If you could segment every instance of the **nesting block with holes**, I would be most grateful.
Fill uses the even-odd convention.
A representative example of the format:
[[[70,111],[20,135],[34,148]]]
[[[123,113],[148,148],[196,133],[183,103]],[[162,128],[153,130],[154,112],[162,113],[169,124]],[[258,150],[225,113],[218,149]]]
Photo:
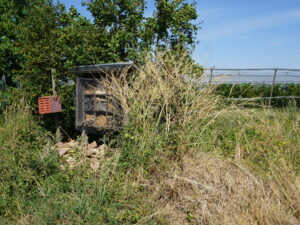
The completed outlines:
[[[96,135],[115,130],[120,130],[127,121],[127,113],[121,103],[121,99],[118,98],[118,91],[112,79],[114,77],[118,77],[125,73],[130,74],[134,73],[136,68],[133,62],[126,62],[122,63],[115,63],[79,66],[68,72],[77,75],[76,82],[76,129],[79,131],[84,131],[88,134],[92,134]]]
[[[62,107],[60,97],[58,96],[43,96],[38,98],[38,102],[39,114],[44,114],[57,113],[62,111]]]

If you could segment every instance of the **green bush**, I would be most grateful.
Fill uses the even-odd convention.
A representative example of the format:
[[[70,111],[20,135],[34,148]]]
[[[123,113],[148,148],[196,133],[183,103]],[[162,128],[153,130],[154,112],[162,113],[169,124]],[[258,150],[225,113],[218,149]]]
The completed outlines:
[[[23,100],[18,104],[14,104],[10,105],[1,117],[0,126],[0,224],[110,224],[135,223],[139,220],[141,216],[149,212],[148,203],[144,199],[132,198],[137,192],[137,187],[123,181],[128,177],[121,171],[115,174],[111,174],[112,168],[109,166],[99,174],[92,171],[84,167],[76,168],[76,170],[60,168],[64,164],[64,160],[59,158],[57,152],[52,147],[54,143],[52,135],[39,125],[38,117],[31,115],[31,109]],[[139,206],[143,203],[144,209]]]
[[[1,118],[0,134],[0,161],[1,191],[2,199],[0,209],[1,216],[9,215],[9,211],[17,209],[21,205],[26,203],[25,199],[29,198],[31,199],[40,195],[39,188],[40,183],[48,179],[49,177],[58,172],[58,166],[57,155],[45,148],[45,146],[49,145],[51,142],[50,134],[39,126],[32,116],[30,114],[30,108],[22,101],[18,104],[14,104],[10,105]]]
[[[262,84],[222,84],[217,87],[217,93],[225,97],[234,98],[243,98],[270,97],[272,89],[272,85]],[[300,84],[275,84],[273,88],[273,92],[272,97],[280,96],[300,96]],[[284,107],[292,105],[300,107],[300,99],[289,99],[283,98],[281,99],[272,99],[271,105],[277,107]],[[259,103],[269,104],[269,100],[258,100],[253,102]]]
[[[243,221],[259,221],[272,221],[286,221],[277,217],[278,209],[290,221],[299,221],[299,192],[296,188],[300,165],[299,156],[299,112],[293,108],[284,110],[240,108],[234,104],[226,106],[213,88],[208,86],[200,91],[190,83],[182,80],[182,74],[192,74],[193,70],[183,57],[179,60],[159,53],[155,62],[149,60],[136,75],[129,77],[124,74],[117,78],[112,77],[110,86],[122,103],[128,114],[129,123],[111,142],[113,146],[106,151],[110,158],[103,158],[99,171],[91,171],[89,166],[82,164],[73,168],[69,167],[64,157],[59,158],[56,150],[53,149],[53,137],[40,123],[39,116],[35,116],[24,101],[10,105],[0,118],[0,224],[168,224],[168,215],[180,216],[183,221],[192,223],[207,212],[201,206],[207,204],[212,211],[216,208],[219,214],[209,214],[205,223],[210,224],[225,224],[235,218],[245,217]],[[257,205],[257,186],[252,186],[253,182],[261,187],[267,199]],[[80,160],[85,150],[78,145],[71,156]],[[236,209],[232,210],[228,196],[224,195],[238,193],[231,202]],[[229,210],[223,212],[220,203]],[[228,220],[219,220],[224,214]],[[238,201],[243,198],[242,204]],[[101,142],[108,141],[103,138]]]

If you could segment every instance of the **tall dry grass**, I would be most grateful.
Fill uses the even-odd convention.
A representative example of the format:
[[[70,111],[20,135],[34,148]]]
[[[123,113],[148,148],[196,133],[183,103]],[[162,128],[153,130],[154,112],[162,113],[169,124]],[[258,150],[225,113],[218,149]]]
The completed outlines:
[[[297,153],[296,147],[300,147],[298,140],[287,146],[288,138],[297,139],[297,135],[285,131],[291,127],[298,132],[297,121],[293,120],[283,129],[283,121],[278,118],[272,118],[263,110],[250,110],[234,104],[225,104],[221,97],[215,95],[215,86],[198,87],[188,78],[198,77],[191,63],[183,56],[179,58],[168,53],[161,53],[153,60],[149,58],[146,64],[140,68],[136,74],[124,73],[119,77],[111,77],[111,81],[107,86],[111,92],[116,93],[124,108],[129,121],[128,125],[124,130],[119,143],[121,154],[119,166],[125,168],[128,177],[133,177],[135,186],[142,188],[141,195],[152,201],[156,210],[150,213],[138,222],[146,224],[155,219],[160,223],[177,224],[300,224],[299,205],[300,194],[299,179],[295,169],[298,164],[290,156]],[[285,145],[290,149],[285,153],[283,149]],[[284,166],[294,162],[295,166]]]
[[[258,224],[274,225],[278,224],[289,224],[291,225],[300,224],[300,209],[299,205],[300,195],[300,186],[299,179],[295,179],[295,174],[282,168],[274,170],[267,180],[256,175],[250,170],[242,164],[233,160],[226,160],[214,155],[206,153],[184,158],[181,167],[175,164],[172,170],[164,177],[160,179],[158,192],[153,190],[154,196],[160,204],[159,211],[167,223],[172,224],[247,224],[251,225]]]
[[[222,104],[221,98],[215,95],[213,86],[206,87],[201,89],[188,79],[201,76],[199,70],[195,70],[193,63],[188,58],[186,54],[179,57],[166,52],[157,54],[154,60],[149,56],[146,64],[139,68],[137,72],[132,74],[126,72],[117,77],[112,76],[109,82],[105,85],[109,92],[114,93],[121,102],[129,122],[128,126],[124,128],[123,138],[120,142],[124,152],[123,157],[124,163],[129,162],[139,166],[149,165],[149,167],[156,167],[166,159],[175,158],[180,159],[186,152],[190,151],[199,141],[207,126],[226,109]]]
[[[109,161],[104,157],[100,162],[100,170],[91,171],[89,166],[81,166],[62,170],[60,166],[64,161],[46,144],[51,142],[26,105],[15,105],[4,117],[7,121],[0,121],[0,150],[1,158],[0,197],[0,223],[9,224],[213,224],[300,224],[300,210],[299,163],[298,156],[300,144],[299,114],[298,110],[282,112],[259,109],[246,109],[236,105],[225,104],[221,98],[215,94],[215,87],[209,86],[199,88],[188,79],[201,75],[186,56],[177,57],[167,52],[158,54],[154,61],[150,56],[146,64],[137,69],[136,73],[125,71],[117,76],[111,76],[106,85],[107,90],[115,95],[123,107],[127,124],[117,137],[110,141],[114,148],[107,153],[111,156]],[[72,154],[80,160],[83,150],[77,147]]]

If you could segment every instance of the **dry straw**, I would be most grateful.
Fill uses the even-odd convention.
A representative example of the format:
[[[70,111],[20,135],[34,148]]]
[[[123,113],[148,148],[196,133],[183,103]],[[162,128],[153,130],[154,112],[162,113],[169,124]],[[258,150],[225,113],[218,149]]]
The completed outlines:
[[[193,64],[186,55],[179,56],[164,52],[156,55],[155,59],[149,57],[145,64],[134,74],[125,72],[116,77],[111,75],[105,87],[119,99],[129,121],[128,125],[124,129],[125,141],[120,143],[120,150],[128,152],[127,163],[136,166],[128,173],[136,177],[135,185],[143,187],[145,198],[152,199],[155,210],[140,221],[141,224],[156,218],[160,221],[171,224],[292,224],[300,224],[300,210],[299,206],[300,194],[299,182],[294,174],[288,169],[272,169],[268,178],[264,179],[252,173],[243,163],[242,154],[245,149],[252,146],[242,146],[243,142],[236,144],[236,160],[225,160],[214,155],[200,153],[204,134],[210,129],[218,117],[225,116],[221,118],[238,120],[249,115],[236,105],[225,104],[221,97],[215,95],[215,86],[211,85],[200,87],[191,82],[192,78],[201,76],[201,72],[195,68]],[[237,140],[241,138],[240,134],[236,133]],[[136,164],[129,163],[136,160]]]
[[[176,143],[173,147],[168,143],[164,148],[171,148],[181,155],[192,143],[196,143],[199,139],[209,123],[222,113],[225,108],[222,105],[220,98],[214,94],[215,86],[200,87],[189,81],[190,78],[199,77],[202,75],[202,71],[194,65],[187,55],[174,55],[169,52],[165,52],[156,54],[155,61],[150,55],[146,61],[146,64],[140,67],[137,72],[133,73],[126,71],[117,77],[112,75],[105,86],[112,93],[119,99],[124,109],[125,117],[129,119],[131,128],[129,132],[132,137],[139,140],[139,150],[143,152],[144,146],[150,146],[161,143],[161,139],[176,139]]]

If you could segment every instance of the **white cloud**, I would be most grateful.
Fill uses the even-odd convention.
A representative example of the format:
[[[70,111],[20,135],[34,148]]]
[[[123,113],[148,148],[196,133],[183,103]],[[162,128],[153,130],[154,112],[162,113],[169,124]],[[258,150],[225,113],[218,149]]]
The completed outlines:
[[[257,17],[245,18],[237,19],[233,21],[223,21],[216,26],[211,26],[207,29],[203,28],[199,35],[200,39],[204,40],[211,39],[215,40],[226,37],[233,36],[238,34],[243,33],[279,26],[296,21],[300,22],[300,9],[292,10],[274,13],[267,15]]]

